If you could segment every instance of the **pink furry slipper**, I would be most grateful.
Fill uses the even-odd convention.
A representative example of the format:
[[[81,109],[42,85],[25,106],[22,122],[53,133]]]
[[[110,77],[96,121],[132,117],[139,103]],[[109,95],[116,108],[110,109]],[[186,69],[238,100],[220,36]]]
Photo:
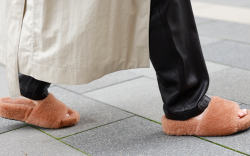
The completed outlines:
[[[246,129],[250,127],[250,110],[247,110],[247,115],[241,118],[238,118],[238,113],[240,109],[238,104],[235,103],[218,97],[212,97],[211,101],[210,101],[209,105],[203,113],[203,117],[199,120],[194,118],[184,121],[179,121],[167,119],[165,115],[161,118],[163,130],[166,134],[171,135],[185,135],[208,136],[218,136],[229,135]]]
[[[12,119],[21,121],[25,121],[27,123],[46,128],[60,128],[65,127],[72,126],[78,123],[80,118],[80,116],[78,112],[74,110],[69,108],[62,102],[58,100],[50,93],[45,99],[40,101],[37,105],[32,102],[31,100],[18,98],[14,100],[10,98],[0,98],[0,116],[4,118]]]

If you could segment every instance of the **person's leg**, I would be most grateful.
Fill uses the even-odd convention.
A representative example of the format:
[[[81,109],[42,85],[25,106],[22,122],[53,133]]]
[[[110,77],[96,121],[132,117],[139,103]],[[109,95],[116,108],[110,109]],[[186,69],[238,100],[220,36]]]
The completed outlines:
[[[52,83],[49,83],[35,79],[35,78],[25,75],[19,73],[19,82],[21,95],[32,100],[37,101],[45,99],[49,94],[48,91],[48,89],[51,84]]]
[[[187,120],[197,116],[203,112],[207,108],[210,101],[210,98],[205,95],[209,85],[209,77],[203,56],[191,5],[190,0],[152,0],[151,3],[150,28],[149,38],[150,52],[150,58],[156,72],[160,91],[164,104],[163,108],[166,116],[166,118],[173,120]],[[244,116],[246,113],[244,110],[238,113],[240,117]]]

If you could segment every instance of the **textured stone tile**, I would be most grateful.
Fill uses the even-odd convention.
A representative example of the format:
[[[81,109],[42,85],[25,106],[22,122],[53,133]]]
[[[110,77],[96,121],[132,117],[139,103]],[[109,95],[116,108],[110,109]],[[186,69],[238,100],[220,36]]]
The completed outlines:
[[[47,135],[35,129],[28,126],[17,130],[6,133],[0,135],[0,155],[5,156],[23,156],[27,155],[33,156],[31,155],[42,156],[46,155],[61,156],[66,156],[71,155],[78,156],[83,155],[85,154],[81,152]]]
[[[11,120],[0,117],[0,126],[1,124],[0,129],[0,133],[6,132],[11,130],[16,129],[21,127],[26,126],[26,124],[22,122],[13,120]]]
[[[229,68],[231,69],[226,69],[220,72],[217,72],[210,74],[210,85],[207,93],[211,95],[215,95],[231,100],[239,102],[244,103],[250,104],[250,95],[249,97],[250,91],[250,71],[240,69],[236,68]]]
[[[222,41],[224,42],[221,42],[206,46],[203,47],[203,53],[206,60],[208,60],[219,63],[237,67],[248,69],[250,69],[250,62],[249,64],[250,55],[249,50],[250,52],[250,44],[245,44],[227,41]]]
[[[232,156],[240,155],[240,154],[194,137],[190,136],[185,137],[169,136],[162,132],[161,125],[138,117],[133,117],[101,127],[66,138],[62,139],[62,140],[71,145],[92,155],[99,156],[105,156],[110,155],[114,156],[118,155],[145,156],[178,156],[182,155],[189,156],[214,155],[227,156],[231,155]]]
[[[156,73],[153,67],[152,63],[150,63],[150,68],[146,68],[132,69],[128,71],[141,75],[156,79],[157,77],[156,78]]]
[[[58,138],[59,138],[72,134],[89,129],[102,125],[122,119],[131,116],[132,114],[123,111],[101,103],[76,94],[57,87],[53,87],[49,89],[49,93],[50,92],[55,95],[55,97],[62,101],[63,102],[69,107],[78,111],[80,115],[80,120],[78,124],[72,127],[70,127],[59,129],[47,129],[39,128],[46,132]]]
[[[141,75],[127,71],[120,71],[106,75],[105,76],[101,78],[91,82],[87,84],[81,85],[58,85],[60,86],[67,89],[71,90],[78,93],[83,93],[87,92],[101,88],[109,86],[115,84],[125,81],[126,81],[140,77]]]
[[[222,41],[221,39],[211,37],[203,36],[199,36],[201,44],[201,46],[203,46],[211,44]]]
[[[10,96],[9,93],[7,83],[6,72],[5,68],[0,66],[0,97],[6,97]]]
[[[216,63],[208,61],[206,61],[206,64],[208,71],[209,74],[216,72],[221,71],[225,69],[232,68],[229,66],[223,65]]]
[[[250,30],[250,25],[244,24],[235,23],[231,22],[219,21],[218,22],[214,22],[203,25],[201,25],[198,27],[198,31],[200,35],[204,35],[214,37],[233,40],[237,41],[246,42],[250,43],[250,33],[249,28]]]
[[[248,154],[250,154],[250,141],[249,143],[250,137],[250,129],[247,129],[247,130],[240,132],[237,133],[229,136],[215,137],[204,137],[207,139],[212,141],[226,146],[245,153]],[[241,107],[243,109],[250,109],[250,105],[242,104]]]
[[[84,95],[105,103],[107,103],[114,106],[134,113],[151,119],[160,122],[161,120],[162,115],[164,115],[163,110],[163,104],[158,87],[157,81],[152,79],[146,78],[141,78],[134,80],[120,84],[110,87],[95,91],[84,94]]]

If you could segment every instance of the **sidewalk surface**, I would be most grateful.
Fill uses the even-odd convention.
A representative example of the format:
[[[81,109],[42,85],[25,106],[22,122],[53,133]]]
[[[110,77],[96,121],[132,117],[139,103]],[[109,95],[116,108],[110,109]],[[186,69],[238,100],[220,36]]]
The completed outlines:
[[[81,118],[80,122],[75,126],[57,130],[45,129],[26,124],[22,122],[0,118],[0,156],[7,156],[37,155],[45,156],[72,156],[85,155],[102,156],[129,155],[134,156],[138,155],[161,156],[207,156],[214,155],[227,156],[250,155],[250,130],[224,137],[204,137],[186,136],[182,137],[170,136],[163,133],[160,121],[163,112],[162,107],[163,105],[158,88],[154,69],[136,69],[118,72],[107,75],[100,79],[85,85],[73,86],[55,84],[50,87],[49,91],[62,101],[75,110],[79,111]],[[193,7],[204,55],[210,75],[210,86],[207,94],[210,96],[216,95],[239,103],[242,108],[250,108],[250,0],[192,0]],[[5,69],[3,65],[0,65],[0,97],[9,96],[6,81]]]

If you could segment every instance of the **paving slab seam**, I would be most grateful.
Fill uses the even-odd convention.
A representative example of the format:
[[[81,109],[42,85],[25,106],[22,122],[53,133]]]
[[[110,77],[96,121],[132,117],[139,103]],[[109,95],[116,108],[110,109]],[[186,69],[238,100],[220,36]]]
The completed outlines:
[[[245,155],[250,156],[250,155],[240,151],[234,149],[223,145],[209,140],[198,136],[195,136],[195,137],[200,139],[211,143],[216,145],[220,146],[229,150],[231,150],[238,153]]]
[[[85,154],[86,155],[90,156],[92,155],[85,153],[87,152],[82,151],[79,149],[69,144],[68,144],[61,140],[47,133],[32,125],[28,124],[26,124],[33,128],[51,137],[67,145],[68,146],[69,146],[75,149],[76,150],[77,150]]]
[[[112,107],[123,111],[134,115],[148,120],[152,122],[154,122],[160,124],[162,123],[153,120],[139,115],[134,113],[120,108],[109,104],[103,102],[89,97],[87,96],[81,95],[84,96],[86,98],[90,99],[95,101],[106,105]]]
[[[88,131],[101,127],[111,124],[117,122],[127,119],[133,117],[137,116],[135,115],[130,116],[119,120],[118,120],[105,124],[95,127],[82,131],[76,133],[66,136],[59,138],[57,139],[63,139],[74,135]]]
[[[223,38],[216,36],[209,35],[205,34],[199,33],[199,36],[207,37],[221,40],[216,42],[216,43],[221,42],[227,39],[225,38]],[[207,46],[206,44],[205,46]],[[212,42],[212,44],[213,44],[213,43]]]
[[[212,61],[205,59],[206,62],[207,60],[207,62],[216,64],[225,66],[232,67],[230,68],[234,67],[234,66],[222,64],[218,62]],[[228,69],[227,67],[226,69]],[[224,69],[223,68],[223,70],[224,70]],[[221,70],[220,69],[220,71],[221,71]]]
[[[244,103],[237,101],[234,100],[229,98],[223,98],[226,100],[232,101],[238,103],[238,105],[245,104],[250,105],[250,104]]]
[[[245,42],[231,39],[229,39],[226,38],[222,40],[227,41],[234,42],[238,43],[250,45],[250,42]]]
[[[154,80],[157,80],[157,78],[149,77],[150,76],[143,75],[143,77]],[[157,77],[157,75],[155,76]]]
[[[198,24],[195,25],[199,26],[212,23],[217,22],[219,21],[215,21],[217,20],[206,18],[210,20],[210,21],[205,22]],[[198,16],[197,15],[197,17],[198,17]]]
[[[227,40],[221,39],[220,40],[215,42],[209,43],[205,45],[202,45],[202,48],[206,46],[210,46],[214,44],[217,44],[221,42],[225,41]],[[206,37],[208,36],[203,36]],[[211,37],[210,36],[210,38],[211,38]]]
[[[111,84],[103,87],[97,88],[93,90],[87,91],[82,93],[78,93],[68,89],[63,87],[56,84],[53,86],[55,86],[59,87],[68,91],[72,91],[74,93],[76,93],[80,95],[83,94],[87,93],[101,89],[105,88],[119,84],[130,81],[144,77],[144,75],[140,75],[142,76],[139,76],[135,78],[133,78],[126,80],[116,83]]]
[[[217,71],[209,73],[209,75],[219,72],[223,72],[221,71],[227,70],[232,68],[234,68],[230,66],[230,67]],[[215,62],[214,62],[212,63],[217,63]],[[220,65],[225,65],[223,64],[222,64]],[[209,60],[208,59],[208,61],[209,61]],[[210,60],[210,62],[211,62],[211,61]],[[226,66],[227,66],[227,65],[226,64]]]
[[[3,132],[0,133],[0,135],[3,134],[16,130],[29,126],[27,125],[24,126],[10,130]]]
[[[246,3],[245,5],[245,3],[238,5],[234,5],[234,4],[219,2],[221,1],[216,2],[212,1],[214,2],[206,2],[204,3],[209,3],[214,6],[219,6],[217,5],[221,6],[234,7],[236,7],[245,9],[249,9],[248,5],[250,5],[250,4]],[[195,4],[197,1],[198,3],[201,2],[202,4],[203,1],[198,0],[194,0]]]
[[[236,104],[240,105],[245,104],[247,103],[243,103],[238,101],[232,100],[225,98],[223,99],[231,101],[238,103]],[[214,95],[206,94],[207,96],[211,96],[212,97]]]
[[[222,72],[220,71],[227,70],[233,68],[244,70],[246,71],[250,71],[250,70],[249,70],[245,68],[241,68],[239,67],[226,64],[223,64],[219,62],[214,62],[216,61],[206,59],[206,61],[213,62],[211,63],[216,63],[222,65],[231,67],[232,68],[227,68],[216,72]],[[211,73],[209,74],[212,74],[217,73],[215,72]]]
[[[200,33],[199,35],[201,36],[214,38],[222,40],[211,44],[214,44],[220,42],[227,41],[239,43],[244,44],[250,45],[250,43],[249,42],[245,42],[237,40],[230,39],[226,38],[222,38],[217,36],[208,35]],[[208,45],[203,45],[206,46]]]
[[[250,107],[250,104],[244,103],[239,104],[242,105],[249,105]]]

